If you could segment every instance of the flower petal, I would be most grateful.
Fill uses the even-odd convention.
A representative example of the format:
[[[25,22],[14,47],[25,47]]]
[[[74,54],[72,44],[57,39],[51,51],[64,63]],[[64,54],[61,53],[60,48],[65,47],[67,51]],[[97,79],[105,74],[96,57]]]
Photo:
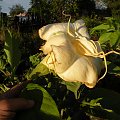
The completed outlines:
[[[79,36],[80,35],[83,37],[87,37],[85,38],[90,39],[90,37],[88,33],[87,27],[85,26],[85,22],[81,19],[76,21],[73,23],[73,24],[75,28],[75,30],[78,34],[79,32]]]
[[[76,23],[60,23],[50,24],[41,28],[39,31],[39,34],[42,39],[46,40],[46,41],[45,45],[41,47],[41,48],[45,54],[48,54],[42,62],[45,65],[50,69],[54,70],[63,80],[73,82],[80,82],[84,83],[87,87],[92,88],[96,85],[98,78],[98,76],[101,70],[102,66],[102,59],[97,56],[99,52],[102,52],[102,50],[98,42],[90,40],[90,37],[87,31],[84,21],[80,20],[76,21],[74,22]]]
[[[56,24],[51,24],[44,26],[40,29],[39,30],[39,34],[40,38],[41,38],[47,41],[48,39],[49,41],[49,37],[53,36],[51,35],[56,35],[57,33],[62,32],[66,33],[68,28],[68,23],[54,23]],[[75,34],[74,31],[75,31],[74,28],[73,24],[70,24],[70,28],[69,28],[71,33],[74,34]]]
[[[70,40],[73,38],[70,36],[66,34],[68,33],[59,33],[59,34],[51,36],[47,42],[46,42],[44,46],[41,47],[41,50],[45,53],[43,54],[47,54],[51,52],[52,50],[51,44],[52,45],[58,46],[62,45],[67,44],[68,38]]]
[[[95,86],[97,82],[98,76],[98,75],[95,68],[91,62],[88,58],[84,56],[85,57],[82,57],[76,60],[64,73],[58,74],[63,80],[71,82],[80,82],[84,83],[87,87],[91,88]]]
[[[74,52],[72,49],[72,47],[69,47],[68,43],[67,45],[61,46],[52,46],[53,49],[53,53],[55,57],[56,61],[54,64],[55,68],[55,72],[58,73],[62,73],[68,69],[75,61],[78,57]]]

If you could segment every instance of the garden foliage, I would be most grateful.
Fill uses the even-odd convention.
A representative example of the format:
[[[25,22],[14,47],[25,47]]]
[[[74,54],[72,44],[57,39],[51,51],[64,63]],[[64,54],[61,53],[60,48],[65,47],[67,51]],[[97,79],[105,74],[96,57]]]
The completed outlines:
[[[42,41],[41,39],[35,36],[31,35],[37,33],[33,33],[27,37],[30,39],[23,41],[23,38],[28,34],[16,34],[13,30],[4,29],[2,34],[5,40],[3,48],[0,52],[0,73],[1,81],[0,79],[1,84],[0,88],[2,93],[12,86],[20,82],[23,82],[27,80],[32,80],[32,83],[28,84],[27,87],[22,90],[20,97],[24,97],[28,99],[33,99],[36,103],[33,109],[26,111],[18,111],[16,118],[18,120],[58,120],[62,119],[67,120],[73,119],[72,120],[84,119],[88,120],[92,116],[98,117],[111,120],[120,120],[120,93],[119,89],[120,81],[120,56],[115,54],[111,54],[107,56],[108,72],[105,78],[100,81],[96,86],[96,87],[92,89],[88,89],[87,87],[80,83],[76,82],[77,83],[71,82],[66,82],[59,78],[54,71],[50,71],[47,67],[42,64],[41,62],[44,57],[43,53],[40,50],[39,52],[35,49],[33,49],[35,46],[31,49],[30,45],[37,44],[41,45]],[[116,50],[114,51],[120,52],[120,22],[112,18],[109,18],[103,23],[91,29],[90,29],[92,37],[97,35],[104,51],[106,52],[112,50]],[[32,39],[34,40],[29,40]]]

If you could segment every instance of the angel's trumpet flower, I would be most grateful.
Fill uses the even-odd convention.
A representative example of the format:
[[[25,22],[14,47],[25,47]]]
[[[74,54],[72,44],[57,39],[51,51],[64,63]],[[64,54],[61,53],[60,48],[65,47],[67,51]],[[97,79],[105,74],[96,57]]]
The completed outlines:
[[[103,58],[102,53],[103,53],[101,49],[100,44],[96,41],[94,41],[90,40],[89,33],[88,35],[87,29],[83,20],[78,20],[73,23],[68,23],[70,24],[64,23],[60,23],[50,24],[41,28],[39,31],[39,36],[46,41],[45,45],[41,47],[41,49],[47,56],[43,59],[42,63],[48,67],[50,69],[54,70],[58,75],[60,77],[64,80],[66,81],[73,82],[80,82],[86,85],[87,87],[92,88],[95,86],[99,78],[98,77],[102,68],[102,59],[100,58]]]

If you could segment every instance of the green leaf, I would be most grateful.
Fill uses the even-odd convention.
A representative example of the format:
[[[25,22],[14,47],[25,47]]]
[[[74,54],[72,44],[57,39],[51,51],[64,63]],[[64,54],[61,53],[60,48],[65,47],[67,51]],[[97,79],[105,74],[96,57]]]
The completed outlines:
[[[90,108],[93,108],[97,106],[101,107],[100,103],[98,102],[103,98],[96,98],[98,99],[94,99],[89,101],[84,101],[86,100],[82,101],[82,102],[81,106],[84,107],[88,105],[89,105]]]
[[[20,62],[21,57],[21,53],[19,47],[19,42],[18,38],[14,38],[16,37],[12,34],[12,32],[7,29],[5,32],[5,43],[4,50],[7,56],[7,59],[9,63],[10,64],[12,69],[15,69],[18,65]]]
[[[31,109],[24,111],[18,112],[16,119],[19,120],[60,120],[60,115],[55,102],[53,99],[45,89],[37,84],[36,84],[31,83],[27,85],[26,90],[25,89],[22,93],[22,97],[29,99],[31,99],[35,101],[35,106]]]
[[[79,82],[69,82],[63,81],[62,84],[65,84],[68,90],[72,91],[74,93],[76,100],[78,97],[77,92],[81,85],[81,83]]]
[[[89,99],[90,102],[91,100],[101,98],[99,102],[101,106],[102,107],[97,106],[99,107],[95,107],[91,109],[90,108],[88,109],[90,110],[86,111],[92,115],[99,116],[97,117],[102,117],[106,119],[113,120],[119,120],[120,118],[120,94],[111,90],[102,88],[96,88],[94,89],[89,91],[88,95],[87,95],[86,99]]]
[[[120,31],[116,31],[114,32],[110,32],[104,33],[100,36],[99,41],[101,44],[106,43],[108,41],[110,41],[110,45],[113,46],[116,44],[116,45],[120,43]]]
[[[120,67],[111,62],[107,62],[108,66],[108,73],[113,74],[119,75],[120,77]]]
[[[1,70],[5,69],[6,63],[6,59],[4,55],[1,55],[0,58],[0,70]]]
[[[40,55],[39,57],[40,53],[37,53],[37,54],[30,56],[29,59],[33,66],[37,66],[35,65],[39,64],[40,60]]]
[[[99,40],[100,44],[107,43],[105,42],[110,41],[110,37],[111,33],[110,32],[108,33],[104,33],[100,36]]]
[[[40,76],[46,75],[50,73],[48,68],[43,64],[40,62],[33,70],[29,76],[29,78],[33,78],[35,75]]]
[[[67,120],[71,120],[71,119],[70,115],[67,119]]]
[[[107,24],[102,24],[100,25],[99,25],[95,27],[91,30],[91,34],[92,34],[96,31],[106,30],[106,31],[111,27]]]

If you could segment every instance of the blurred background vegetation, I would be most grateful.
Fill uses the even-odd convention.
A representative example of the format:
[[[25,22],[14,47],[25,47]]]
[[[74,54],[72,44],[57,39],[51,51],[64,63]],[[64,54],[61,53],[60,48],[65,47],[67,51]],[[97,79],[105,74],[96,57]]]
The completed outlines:
[[[31,79],[40,86],[33,85],[29,86],[32,90],[36,86],[37,89],[40,89],[48,98],[46,91],[51,95],[57,105],[57,108],[54,103],[53,105],[47,101],[48,105],[53,106],[58,109],[62,119],[65,120],[90,120],[102,120],[101,117],[105,119],[112,120],[116,120],[120,119],[120,107],[119,109],[120,101],[120,92],[119,88],[120,84],[120,56],[114,54],[107,56],[108,72],[105,78],[98,83],[95,88],[91,90],[87,88],[83,85],[74,83],[65,83],[57,76],[52,72],[41,66],[40,61],[44,58],[44,54],[39,50],[40,46],[44,44],[44,41],[39,38],[38,31],[42,26],[53,23],[64,22],[68,22],[69,17],[65,17],[62,13],[70,14],[72,18],[71,21],[72,22],[79,19],[83,19],[85,22],[92,39],[95,40],[99,40],[104,51],[107,52],[113,50],[120,52],[120,4],[119,0],[57,0],[30,0],[31,7],[26,11],[20,4],[13,5],[10,9],[9,16],[5,13],[0,12],[0,94],[6,91],[15,85],[21,82]],[[23,118],[26,120],[30,117],[28,112],[28,118]],[[111,115],[110,110],[114,110]],[[98,116],[100,118],[94,118],[94,116]],[[44,120],[50,120],[49,117]],[[22,114],[24,117],[25,115],[23,112]],[[43,106],[44,112],[46,111]],[[57,111],[56,114],[59,116]],[[22,116],[20,119],[23,120]],[[44,88],[42,90],[41,86]],[[26,94],[22,96],[27,96]],[[40,71],[40,75],[38,74]],[[103,99],[101,100],[101,96]],[[55,111],[48,111],[51,112]],[[2,5],[0,9],[1,10]],[[114,100],[117,99],[117,101]]]

